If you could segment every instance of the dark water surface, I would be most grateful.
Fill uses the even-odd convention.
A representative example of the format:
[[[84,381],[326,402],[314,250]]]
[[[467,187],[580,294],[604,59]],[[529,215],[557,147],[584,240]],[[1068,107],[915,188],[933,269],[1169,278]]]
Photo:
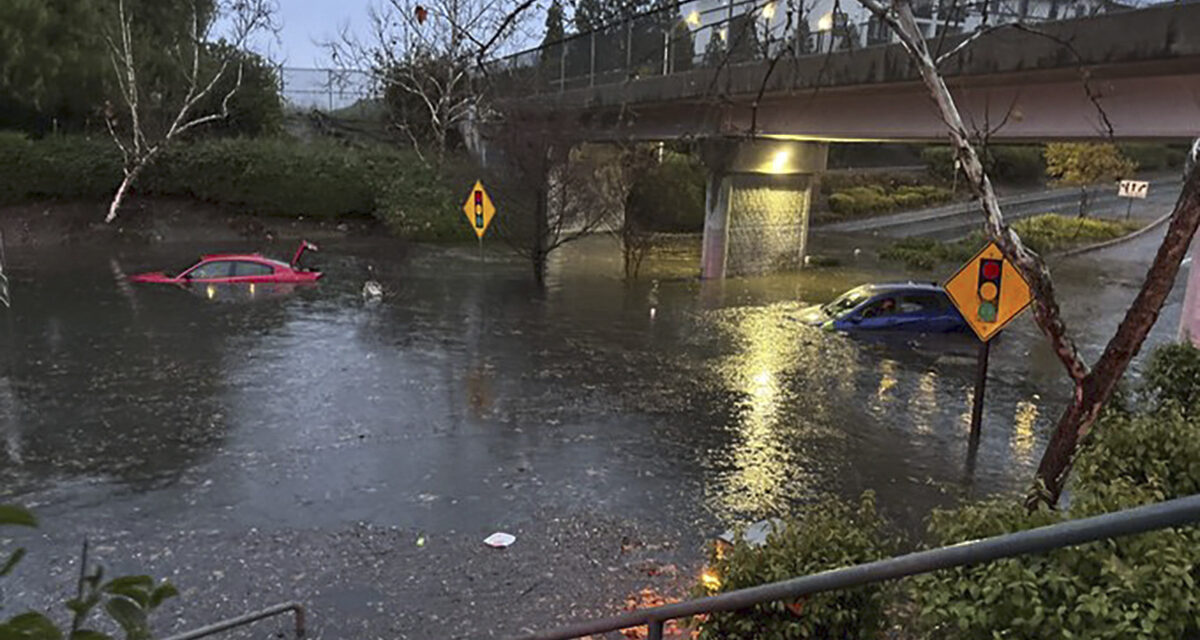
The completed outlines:
[[[250,247],[166,246],[8,251],[14,308],[0,314],[0,499],[34,506],[54,539],[71,540],[71,523],[85,521],[94,534],[156,530],[337,529],[359,521],[426,531],[490,532],[518,525],[540,512],[581,509],[649,522],[693,541],[735,522],[776,514],[821,495],[875,490],[886,513],[915,529],[929,509],[962,494],[1023,489],[1065,395],[1061,368],[1024,317],[995,344],[982,447],[972,476],[964,470],[975,344],[965,336],[852,339],[804,327],[791,318],[807,304],[826,301],[852,284],[906,277],[871,261],[795,274],[703,284],[691,278],[696,257],[685,253],[649,266],[649,277],[632,287],[621,284],[612,242],[595,238],[564,250],[554,262],[547,291],[533,286],[527,267],[495,248],[480,256],[475,247],[406,247],[382,239],[333,242],[310,260],[328,274],[317,286],[292,291],[129,285],[121,274],[179,266],[202,252]],[[1120,249],[1068,261],[1055,269],[1070,324],[1090,356],[1097,353],[1133,294],[1158,240],[1153,236]],[[1177,288],[1152,341],[1173,337],[1183,287]],[[360,291],[370,265],[386,291],[383,300],[364,300]],[[268,253],[287,256],[291,246],[268,248]]]

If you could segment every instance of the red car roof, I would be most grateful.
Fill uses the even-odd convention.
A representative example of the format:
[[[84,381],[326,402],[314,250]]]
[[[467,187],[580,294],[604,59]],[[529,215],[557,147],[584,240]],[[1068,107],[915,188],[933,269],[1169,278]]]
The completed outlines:
[[[220,259],[239,259],[250,260],[271,261],[260,254],[218,254],[205,254],[201,256],[201,260]]]

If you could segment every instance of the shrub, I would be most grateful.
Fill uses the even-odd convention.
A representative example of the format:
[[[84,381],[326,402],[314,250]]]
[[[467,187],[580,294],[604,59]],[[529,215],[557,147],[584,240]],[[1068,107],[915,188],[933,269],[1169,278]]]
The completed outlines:
[[[993,179],[1006,182],[1033,182],[1038,180],[1045,174],[1045,163],[1041,146],[1000,145],[989,147],[983,151],[981,159],[986,170]],[[951,180],[954,176],[955,155],[953,149],[947,146],[926,147],[921,154],[922,159],[931,174],[945,180]]]
[[[989,147],[987,151],[986,166],[993,177],[998,180],[1007,182],[1018,183],[1036,182],[1045,175],[1045,162],[1042,146],[1035,146],[1002,145]]]
[[[905,263],[910,268],[927,270],[947,262],[965,262],[983,245],[973,239],[962,240],[954,242],[944,242],[928,238],[903,238],[879,253],[882,259]]]
[[[463,217],[455,193],[431,170],[419,165],[415,165],[380,181],[376,215],[397,236],[412,239],[441,241],[472,240],[476,237]]]
[[[327,141],[303,142],[282,138],[217,138],[177,144],[162,152],[134,185],[134,193],[197,198],[242,213],[323,218],[376,215],[401,236],[417,239],[451,239],[470,235],[452,232],[446,222],[460,223],[446,182],[409,152],[383,147],[354,147]],[[116,190],[121,176],[121,157],[111,141],[77,136],[55,137],[32,141],[19,134],[0,133],[0,205],[43,199],[108,200]]]
[[[626,213],[647,230],[663,232],[698,232],[704,227],[706,171],[701,163],[686,155],[667,152],[664,156],[663,161],[643,173],[633,184],[627,199]]]
[[[0,134],[0,205],[19,203],[37,199],[103,199],[111,196],[119,184],[121,176],[121,158],[118,150],[109,139],[78,136],[54,137],[33,141],[18,133],[4,132]]]
[[[954,168],[955,156],[953,149],[947,146],[930,146],[921,151],[921,158],[930,174],[947,181],[953,180],[955,172]]]
[[[1192,527],[1165,530],[933,574],[913,581],[912,590],[920,623],[932,637],[993,639],[1001,631],[1007,637],[1049,637],[1177,639],[1196,630],[1199,598],[1194,586],[1200,559],[1200,530]],[[1169,401],[1144,405],[1135,413],[1106,411],[1077,459],[1068,512],[1040,510],[1029,515],[1015,498],[998,499],[933,513],[930,528],[935,544],[950,544],[1189,495],[1200,491],[1200,415],[1181,411],[1175,398],[1194,399],[1200,378],[1187,377],[1200,360],[1193,347],[1162,347],[1152,355],[1143,391],[1150,397]]]
[[[827,201],[829,209],[833,212],[843,216],[853,216],[883,213],[904,208],[916,208],[950,200],[953,196],[949,190],[931,185],[901,185],[890,189],[880,184],[867,184],[848,187],[829,196]]]
[[[1181,147],[1162,144],[1136,143],[1126,143],[1118,146],[1123,155],[1133,161],[1141,170],[1152,171],[1175,168],[1181,166],[1186,156],[1186,149]]]
[[[1118,238],[1138,228],[1137,223],[1061,216],[1057,214],[1043,214],[1016,221],[1013,225],[1025,244],[1035,251],[1043,254],[1092,243]],[[931,269],[944,262],[964,262],[986,244],[986,238],[980,230],[959,241],[943,242],[922,238],[903,238],[880,252],[880,258],[906,263],[910,268]]]
[[[1143,400],[1152,408],[1164,408],[1172,405],[1188,412],[1200,407],[1200,349],[1187,342],[1178,344],[1164,345],[1153,352],[1148,360],[1140,393]]]
[[[739,537],[731,549],[719,555],[714,550],[711,570],[719,577],[720,585],[715,591],[725,592],[879,559],[889,554],[883,523],[876,513],[874,495],[867,491],[856,508],[832,499],[809,507],[768,535],[765,545],[755,548]],[[795,603],[774,602],[762,604],[748,610],[711,614],[700,625],[699,639],[736,639],[867,638],[879,634],[883,625],[886,594],[884,585],[874,584],[840,591],[816,594]],[[709,594],[712,590],[701,584],[697,590]]]

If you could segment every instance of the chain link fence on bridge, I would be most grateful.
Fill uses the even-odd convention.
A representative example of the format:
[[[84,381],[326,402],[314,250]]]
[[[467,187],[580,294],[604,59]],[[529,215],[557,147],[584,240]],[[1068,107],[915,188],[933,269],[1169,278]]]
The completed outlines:
[[[355,107],[366,108],[369,101],[379,97],[374,80],[368,71],[321,68],[279,67],[279,76],[282,96],[287,107],[303,111],[317,110],[329,113],[349,110]]]
[[[621,83],[639,78],[781,58],[824,55],[830,52],[888,45],[897,41],[889,28],[855,0],[818,8],[802,0],[677,0],[657,8],[518,53],[487,62],[488,72],[498,78],[492,83],[508,95],[555,92],[598,85]],[[1026,0],[913,0],[912,9],[917,26],[926,38],[961,35],[997,25],[1014,23],[1033,24],[1047,21],[1079,19],[1100,14],[1135,10],[1155,4],[1149,0],[1062,0],[1058,2],[1030,2]]]

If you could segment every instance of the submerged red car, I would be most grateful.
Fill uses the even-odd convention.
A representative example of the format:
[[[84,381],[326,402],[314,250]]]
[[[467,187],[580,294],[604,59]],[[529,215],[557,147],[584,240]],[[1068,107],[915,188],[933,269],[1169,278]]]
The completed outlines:
[[[236,283],[296,283],[315,282],[323,275],[320,271],[299,266],[300,259],[307,250],[317,250],[316,246],[304,240],[298,247],[290,264],[255,254],[212,254],[202,256],[198,262],[176,274],[161,271],[138,274],[129,277],[130,281],[175,284],[206,283],[213,284]]]

